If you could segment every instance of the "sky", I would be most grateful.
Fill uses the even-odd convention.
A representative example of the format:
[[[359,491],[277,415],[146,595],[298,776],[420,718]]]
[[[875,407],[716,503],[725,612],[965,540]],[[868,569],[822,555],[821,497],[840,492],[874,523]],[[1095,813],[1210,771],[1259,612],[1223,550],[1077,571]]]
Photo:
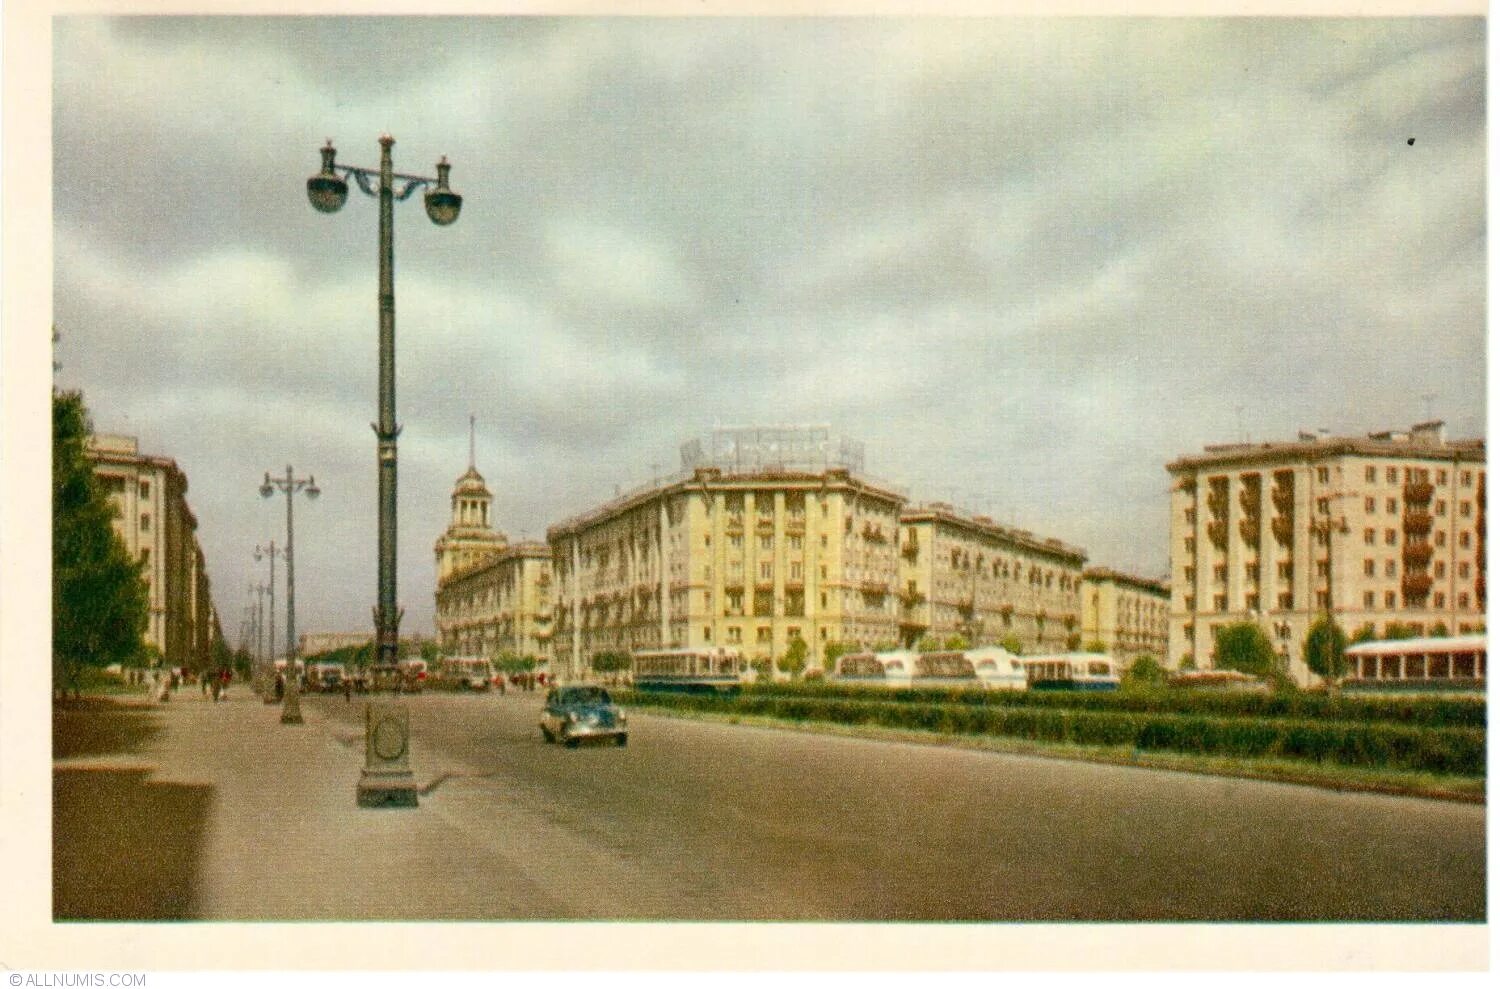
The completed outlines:
[[[323,496],[295,504],[298,631],[367,631],[376,592],[377,207],[354,186],[340,214],[315,213],[304,192],[327,138],[343,163],[376,167],[382,131],[395,135],[395,170],[428,176],[446,154],[464,211],[453,227],[432,226],[416,197],[395,207],[399,497],[399,596],[405,634],[433,632],[434,543],[448,524],[452,486],[469,464],[469,415],[475,416],[477,466],[496,496],[492,516],[511,539],[543,539],[547,527],[679,467],[679,446],[719,425],[823,424],[864,444],[866,472],[922,501],[942,500],[1086,549],[1090,564],[1166,576],[1168,462],[1214,442],[1289,440],[1306,428],[1353,436],[1441,417],[1454,437],[1485,436],[1485,39],[1481,19],[1231,20],[329,18],[57,18],[52,41],[55,384],[82,390],[98,432],[131,434],[184,469],[224,633],[236,645],[253,585],[269,576],[254,547],[285,540],[285,499],[257,494],[265,471],[315,476]]]

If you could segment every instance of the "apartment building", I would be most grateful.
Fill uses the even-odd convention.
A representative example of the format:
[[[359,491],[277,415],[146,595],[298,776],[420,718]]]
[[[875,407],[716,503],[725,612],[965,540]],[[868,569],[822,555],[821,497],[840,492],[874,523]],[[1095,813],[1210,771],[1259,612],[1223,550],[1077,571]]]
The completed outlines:
[[[553,618],[551,553],[546,545],[534,542],[510,543],[504,533],[491,526],[492,496],[470,456],[469,469],[457,480],[451,499],[451,522],[434,547],[437,574],[436,619],[439,646],[446,654],[492,658],[504,651],[545,660],[550,650]]]
[[[1483,623],[1485,603],[1485,445],[1482,439],[1448,441],[1442,421],[1431,421],[1403,430],[1348,437],[1303,432],[1295,442],[1217,445],[1171,462],[1171,607],[1168,665],[1211,666],[1215,630],[1228,623],[1250,620],[1265,626],[1292,677],[1303,684],[1313,681],[1300,652],[1308,626],[1327,612],[1349,633],[1368,623],[1380,630],[1393,621],[1418,626],[1427,634],[1471,632]]]
[[[1168,654],[1168,634],[1171,600],[1168,586],[1162,582],[1106,568],[1091,568],[1083,572],[1080,603],[1082,620],[1081,637],[1084,644],[1102,643],[1112,657],[1126,664],[1140,655],[1149,655],[1162,663]]]
[[[149,618],[144,640],[161,651],[165,666],[204,669],[212,665],[214,644],[221,636],[219,620],[213,605],[203,553],[196,536],[197,520],[187,501],[188,479],[170,457],[141,454],[135,437],[101,434],[90,437],[85,453],[117,509],[113,526],[129,554],[143,563],[143,575],[148,587]]]
[[[999,525],[985,515],[965,515],[942,502],[904,508],[900,516],[900,640],[909,647],[928,637],[942,641],[959,634],[972,643],[1014,640],[1030,653],[1060,652],[1077,645],[1079,630],[1079,600],[1086,552],[1057,540]]]

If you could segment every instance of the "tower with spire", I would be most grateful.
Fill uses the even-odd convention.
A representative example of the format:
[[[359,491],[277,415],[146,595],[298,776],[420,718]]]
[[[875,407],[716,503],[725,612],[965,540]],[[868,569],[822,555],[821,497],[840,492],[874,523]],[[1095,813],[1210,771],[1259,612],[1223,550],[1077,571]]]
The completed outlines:
[[[505,534],[491,527],[491,512],[493,497],[475,463],[475,417],[470,415],[470,454],[468,468],[457,480],[451,498],[451,515],[449,527],[437,541],[434,547],[439,586],[456,573],[467,570],[503,552],[509,543]]]

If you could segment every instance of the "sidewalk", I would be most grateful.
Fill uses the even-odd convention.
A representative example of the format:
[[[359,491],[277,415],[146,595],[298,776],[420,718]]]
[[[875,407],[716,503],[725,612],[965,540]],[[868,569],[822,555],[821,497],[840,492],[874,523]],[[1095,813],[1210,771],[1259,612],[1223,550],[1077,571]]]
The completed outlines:
[[[304,703],[302,726],[282,726],[279,705],[266,705],[243,684],[236,684],[225,701],[213,703],[193,688],[179,689],[167,704],[131,697],[61,718],[60,758],[54,760],[54,911],[57,919],[401,920],[525,915],[546,894],[526,878],[522,862],[506,861],[505,843],[474,830],[482,815],[458,787],[424,797],[420,811],[359,809],[354,796],[364,757],[360,723],[335,723]],[[419,750],[412,763],[419,788],[457,767],[426,765]],[[503,783],[486,786],[485,806],[503,829]],[[131,725],[128,732],[106,723],[107,746],[76,739],[102,722]],[[483,881],[501,874],[510,878],[503,891]]]

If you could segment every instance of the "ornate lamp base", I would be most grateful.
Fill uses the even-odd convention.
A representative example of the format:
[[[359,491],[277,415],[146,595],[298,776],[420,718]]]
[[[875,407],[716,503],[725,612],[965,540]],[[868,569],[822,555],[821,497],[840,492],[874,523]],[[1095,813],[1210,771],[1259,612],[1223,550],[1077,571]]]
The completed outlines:
[[[418,807],[418,789],[409,765],[409,712],[404,704],[385,701],[370,701],[365,708],[365,738],[366,762],[356,789],[357,803],[359,807]]]

